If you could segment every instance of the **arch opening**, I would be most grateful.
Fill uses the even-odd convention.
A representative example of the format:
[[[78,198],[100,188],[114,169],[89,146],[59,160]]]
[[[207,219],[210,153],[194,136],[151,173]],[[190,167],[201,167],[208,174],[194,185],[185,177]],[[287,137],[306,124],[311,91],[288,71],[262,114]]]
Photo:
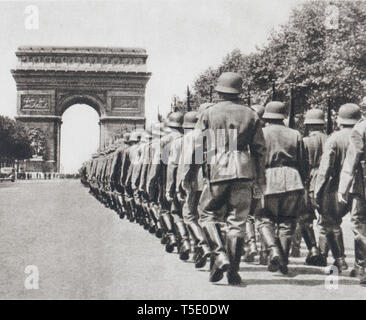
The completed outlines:
[[[80,103],[76,104],[70,105],[62,112],[62,120],[60,140],[60,173],[76,173],[84,161],[88,160],[94,152],[98,149],[100,142],[100,133],[99,118],[100,116],[95,108],[89,104]]]

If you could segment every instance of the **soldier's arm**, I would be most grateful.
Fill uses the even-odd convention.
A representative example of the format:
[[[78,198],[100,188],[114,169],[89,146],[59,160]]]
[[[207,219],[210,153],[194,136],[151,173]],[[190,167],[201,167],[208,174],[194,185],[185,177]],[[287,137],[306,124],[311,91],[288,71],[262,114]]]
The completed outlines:
[[[314,195],[318,202],[322,195],[323,190],[334,169],[335,161],[337,152],[336,147],[336,143],[332,137],[326,141],[323,154],[321,158],[319,168],[317,174],[314,190]]]
[[[182,140],[183,139],[179,138],[172,143],[169,156],[168,159],[167,171],[166,186],[166,191],[168,196],[172,198],[173,198],[174,192],[175,192],[177,172],[181,150],[182,144]]]
[[[340,176],[340,180],[338,192],[343,195],[347,195],[351,186],[353,180],[355,176],[357,168],[359,165],[363,155],[365,151],[365,139],[364,134],[365,130],[365,126],[363,122],[357,125],[352,129],[349,140],[349,144],[347,150],[346,155]]]
[[[256,172],[256,181],[259,186],[264,186],[266,182],[265,177],[265,156],[266,150],[264,137],[262,127],[258,117],[256,117],[256,121],[254,134],[250,146],[250,151],[254,159],[255,168]]]
[[[301,177],[304,185],[308,184],[307,183],[308,169],[308,163],[305,151],[305,148],[303,140],[300,133],[298,133],[298,154],[299,172]]]

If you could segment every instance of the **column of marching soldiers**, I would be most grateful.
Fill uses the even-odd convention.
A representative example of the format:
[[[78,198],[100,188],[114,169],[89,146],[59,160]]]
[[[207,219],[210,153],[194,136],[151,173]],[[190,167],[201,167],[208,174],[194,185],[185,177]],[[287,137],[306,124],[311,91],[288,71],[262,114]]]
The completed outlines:
[[[338,130],[328,137],[324,132],[325,126],[324,113],[319,109],[311,109],[306,113],[305,124],[308,134],[304,139],[299,132],[285,125],[288,112],[285,104],[279,101],[273,101],[264,106],[244,106],[239,99],[242,88],[242,78],[236,73],[227,72],[220,76],[215,89],[220,99],[215,103],[204,103],[198,110],[185,113],[173,112],[162,122],[156,123],[147,129],[125,133],[123,139],[96,155],[82,167],[82,182],[90,188],[90,192],[100,201],[117,212],[120,217],[139,224],[159,239],[169,253],[176,251],[182,261],[193,259],[197,268],[203,268],[209,260],[211,282],[221,281],[225,273],[229,284],[240,285],[241,278],[238,272],[241,260],[252,262],[259,253],[259,264],[267,265],[268,271],[287,274],[290,252],[292,256],[299,256],[299,244],[303,238],[308,250],[305,261],[306,265],[327,266],[329,253],[334,257],[333,265],[341,272],[348,269],[345,257],[342,227],[342,218],[350,212],[354,237],[355,262],[349,275],[360,278],[360,284],[366,284],[365,270],[366,262],[366,206],[363,169],[363,164],[366,157],[366,121],[362,120],[360,107],[352,102],[340,106],[337,120]],[[313,226],[315,219],[319,227],[319,237],[317,242]]]

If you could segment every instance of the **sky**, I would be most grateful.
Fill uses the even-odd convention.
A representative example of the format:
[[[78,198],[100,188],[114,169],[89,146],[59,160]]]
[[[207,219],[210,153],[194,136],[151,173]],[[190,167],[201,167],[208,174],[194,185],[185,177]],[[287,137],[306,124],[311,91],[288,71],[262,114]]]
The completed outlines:
[[[164,115],[169,111],[172,97],[176,94],[184,98],[187,85],[192,85],[197,76],[209,67],[217,67],[226,54],[237,48],[246,54],[255,51],[256,47],[265,43],[271,31],[288,20],[291,9],[299,5],[300,0],[150,0],[96,1],[0,1],[0,92],[1,96],[0,115],[16,116],[16,90],[15,83],[10,73],[10,69],[15,67],[16,61],[15,52],[17,47],[22,45],[69,46],[144,47],[148,53],[147,70],[153,74],[147,85],[145,102],[146,116],[149,122],[157,120],[157,106]],[[75,145],[75,141],[66,139],[94,130],[89,121],[94,110],[80,107],[70,108],[70,114],[64,113],[62,131],[74,130],[72,134],[65,134],[61,151],[62,165],[66,172],[75,171],[89,156],[85,150]],[[25,28],[26,10],[27,5],[37,5],[39,12],[39,29],[29,30]],[[84,144],[94,146],[99,140],[99,132],[97,138]],[[67,122],[74,118],[80,120],[67,127]]]

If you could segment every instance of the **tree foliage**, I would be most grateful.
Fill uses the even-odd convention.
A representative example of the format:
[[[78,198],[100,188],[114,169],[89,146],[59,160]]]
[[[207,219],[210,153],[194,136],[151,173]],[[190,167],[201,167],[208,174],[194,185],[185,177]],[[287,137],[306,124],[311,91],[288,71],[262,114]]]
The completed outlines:
[[[0,159],[5,160],[12,160],[17,159],[19,160],[29,158],[31,157],[32,153],[31,141],[30,140],[27,132],[22,124],[17,122],[16,121],[4,116],[0,116]]]
[[[365,94],[363,82],[366,78],[366,1],[346,1],[332,2],[314,1],[305,3],[293,10],[287,23],[271,33],[267,43],[250,54],[243,54],[238,48],[227,55],[218,68],[209,68],[197,77],[193,85],[194,93],[192,99],[198,104],[209,101],[210,86],[214,86],[219,75],[225,71],[239,72],[244,78],[242,99],[246,102],[250,91],[251,102],[264,104],[272,99],[272,84],[275,83],[276,99],[288,101],[291,85],[295,88],[296,113],[301,113],[310,107],[326,108],[329,100],[334,110],[338,110],[339,106],[347,102],[359,103]],[[336,7],[336,14],[333,28],[327,25],[329,18],[329,10],[331,6]]]

